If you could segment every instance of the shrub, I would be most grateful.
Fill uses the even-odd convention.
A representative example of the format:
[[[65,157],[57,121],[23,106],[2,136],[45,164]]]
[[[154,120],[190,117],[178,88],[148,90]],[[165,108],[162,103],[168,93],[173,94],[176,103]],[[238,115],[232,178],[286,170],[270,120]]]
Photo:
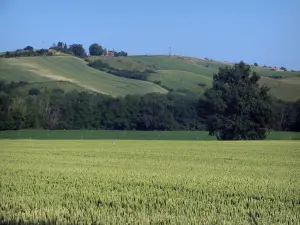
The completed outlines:
[[[205,87],[208,86],[204,83],[198,83],[197,85],[201,87]]]
[[[156,71],[152,69],[147,69],[145,70],[144,71],[144,72],[149,73],[156,73]]]
[[[269,76],[270,78],[277,79],[282,79],[284,77],[277,75],[271,75],[273,76]]]
[[[162,82],[158,80],[156,80],[154,81],[152,82],[158,85],[161,85]]]
[[[30,95],[39,95],[40,94],[40,90],[36,88],[33,88],[29,90],[28,93]]]

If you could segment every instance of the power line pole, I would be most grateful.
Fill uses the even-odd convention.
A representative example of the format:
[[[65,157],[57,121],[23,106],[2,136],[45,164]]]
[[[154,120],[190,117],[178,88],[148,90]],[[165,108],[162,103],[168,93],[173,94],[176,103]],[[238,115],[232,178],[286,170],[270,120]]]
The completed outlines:
[[[169,47],[169,55],[171,58],[172,52],[171,47]]]

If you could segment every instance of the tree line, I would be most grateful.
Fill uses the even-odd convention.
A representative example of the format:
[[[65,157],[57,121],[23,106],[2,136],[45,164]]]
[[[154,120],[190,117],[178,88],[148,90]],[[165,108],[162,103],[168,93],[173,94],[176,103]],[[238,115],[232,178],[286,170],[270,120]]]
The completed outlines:
[[[246,104],[238,101],[237,95],[230,96],[226,83],[222,84],[215,78],[215,85],[205,93],[205,97],[198,99],[191,94],[183,95],[173,93],[163,94],[152,93],[143,96],[133,95],[115,98],[97,93],[81,92],[76,91],[68,92],[58,89],[48,90],[30,89],[26,95],[20,94],[17,90],[29,84],[22,82],[15,82],[7,83],[0,81],[0,130],[37,129],[93,129],[126,130],[205,130],[221,139],[262,139],[267,130],[260,130],[267,125],[274,130],[289,131],[300,131],[300,101],[294,102],[273,101],[270,105],[262,105],[254,100],[256,96],[245,95],[244,99],[253,105],[253,109]],[[219,95],[216,88],[227,88],[227,94]],[[257,95],[266,95],[266,89]]]
[[[50,129],[101,129],[124,130],[205,130],[204,124],[197,113],[197,106],[198,100],[190,97],[171,94],[164,95],[154,93],[142,96],[132,95],[117,98],[95,93],[73,91],[71,92],[65,92],[59,89],[48,91],[39,90],[35,88],[29,90],[27,95],[20,95],[15,90],[27,84],[25,82],[15,83],[10,83],[0,82],[0,130],[11,130],[35,128]]]
[[[55,43],[48,49],[41,49],[33,50],[35,49],[31,46],[27,46],[23,49],[18,49],[15,51],[8,52],[10,51],[8,51],[3,55],[0,56],[7,58],[18,57],[39,56],[54,56],[53,52],[49,51],[50,49],[67,54],[69,54],[82,58],[86,58],[89,56],[88,55],[82,44],[72,44],[68,46],[66,42],[62,42],[60,40],[57,44]],[[102,46],[97,43],[94,43],[89,46],[89,52],[91,56],[99,56],[103,55],[103,53],[107,51],[107,49],[102,47]],[[115,57],[122,56],[128,56],[128,53],[124,51],[119,51],[121,52],[114,51],[114,55]]]
[[[242,62],[230,67],[220,68],[218,74],[214,74],[212,87],[206,90],[203,97],[199,98],[188,92],[183,95],[170,92],[166,94],[151,93],[143,96],[133,95],[115,98],[102,94],[76,91],[68,92],[58,89],[48,90],[30,89],[26,95],[20,92],[28,84],[24,82],[14,82],[8,83],[0,81],[0,130],[11,130],[35,128],[50,129],[99,129],[122,130],[204,130],[221,140],[264,139],[267,132],[271,130],[286,131],[300,131],[300,100],[293,102],[286,102],[274,99],[269,93],[269,88],[258,84],[260,78],[256,73],[251,71],[251,67]]]
[[[89,61],[88,65],[93,68],[102,71],[112,74],[116,76],[127,78],[141,80],[148,80],[148,76],[152,73],[156,73],[156,71],[151,69],[147,69],[143,71],[137,70],[127,70],[115,68],[110,66],[105,62],[101,60],[95,60],[91,62]]]

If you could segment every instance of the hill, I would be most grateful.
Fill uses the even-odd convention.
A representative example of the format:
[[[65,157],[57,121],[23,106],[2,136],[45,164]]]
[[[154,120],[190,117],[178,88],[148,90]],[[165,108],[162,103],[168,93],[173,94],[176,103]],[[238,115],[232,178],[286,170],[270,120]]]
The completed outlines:
[[[222,62],[204,59],[190,57],[159,55],[144,55],[124,57],[107,57],[103,56],[95,57],[89,57],[89,61],[92,62],[99,60],[113,68],[129,71],[150,71],[147,75],[147,81],[144,81],[117,76],[108,73],[108,71],[102,71],[89,67],[86,62],[78,58],[71,56],[61,56],[64,54],[50,57],[22,57],[18,58],[0,59],[0,78],[12,81],[45,82],[44,86],[49,84],[52,88],[55,83],[50,84],[49,81],[65,81],[59,83],[59,87],[66,90],[85,90],[102,93],[114,96],[123,96],[129,94],[144,94],[152,92],[165,93],[169,90],[174,92],[181,93],[191,92],[200,96],[205,89],[211,85],[213,74],[218,72],[219,67],[227,66],[232,64],[228,62]],[[271,94],[280,99],[288,101],[294,101],[298,99],[300,95],[300,72],[282,71],[273,71],[269,68],[251,66],[253,70],[261,76],[260,84],[269,86],[271,89]]]
[[[167,91],[163,88],[150,82],[128,79],[116,76],[91,68],[81,59],[71,56],[51,56],[47,57],[36,57],[4,58],[0,58],[0,78],[10,81],[19,81],[36,82],[63,81],[68,82],[68,87],[70,83],[75,84],[73,89],[85,89],[90,91],[102,93],[114,96],[123,96],[129,94],[144,94],[152,92],[166,93]]]
[[[220,67],[229,66],[233,65],[232,63],[215,61],[207,59],[202,59],[190,57],[159,55],[138,55],[140,56],[120,57],[89,57],[90,61],[100,60],[104,63],[108,64],[110,67],[125,70],[140,71],[153,70],[157,73],[151,73],[148,77],[148,81],[158,84],[167,89],[179,93],[192,92],[201,95],[205,89],[211,85],[213,74],[217,73]],[[252,70],[259,74],[261,76],[260,85],[266,85],[271,88],[270,92],[274,96],[280,99],[288,101],[294,101],[298,99],[300,95],[300,72],[282,71],[272,71],[271,69],[257,66],[252,66]]]
[[[203,92],[204,88],[198,85],[204,83],[208,88],[211,82],[213,74],[218,72],[219,67],[229,66],[233,64],[226,62],[221,62],[210,60],[187,57],[157,55],[153,56],[133,56],[132,59],[140,63],[143,63],[148,66],[151,66],[159,70],[159,76],[156,74],[151,75],[149,79],[153,81],[155,80],[160,81],[163,86],[181,91],[185,89],[188,90]],[[265,85],[271,88],[270,92],[274,96],[280,99],[288,101],[294,101],[300,98],[300,72],[282,71],[273,71],[268,68],[258,67],[252,66],[252,70],[261,76],[260,84]]]

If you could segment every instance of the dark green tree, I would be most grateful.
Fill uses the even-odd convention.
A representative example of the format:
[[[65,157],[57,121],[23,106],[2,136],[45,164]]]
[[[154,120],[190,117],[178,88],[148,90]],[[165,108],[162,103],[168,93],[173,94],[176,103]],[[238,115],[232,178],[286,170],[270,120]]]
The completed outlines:
[[[102,46],[96,43],[95,43],[91,45],[90,44],[89,51],[90,55],[93,56],[99,56],[103,54],[104,52],[104,50]]]
[[[258,66],[258,64],[256,63],[254,63],[254,66]]]
[[[34,49],[32,46],[28,46],[24,48],[24,50],[29,51],[33,51]]]
[[[213,84],[211,88],[206,90],[205,94],[206,100],[205,99],[206,124],[210,135],[216,135],[219,140],[260,139],[264,139],[268,127],[272,118],[271,101],[270,97],[268,93],[269,89],[265,86],[260,87],[258,83],[260,77],[255,72],[251,72],[250,66],[245,64],[243,61],[231,67],[220,68],[219,73],[214,75],[213,80]]]
[[[71,46],[70,44],[69,51],[72,53],[76,56],[79,57],[84,58],[86,54],[85,50],[81,44],[72,44]]]
[[[63,47],[63,42],[61,42],[59,41],[57,45],[57,46],[58,49],[62,49]]]

